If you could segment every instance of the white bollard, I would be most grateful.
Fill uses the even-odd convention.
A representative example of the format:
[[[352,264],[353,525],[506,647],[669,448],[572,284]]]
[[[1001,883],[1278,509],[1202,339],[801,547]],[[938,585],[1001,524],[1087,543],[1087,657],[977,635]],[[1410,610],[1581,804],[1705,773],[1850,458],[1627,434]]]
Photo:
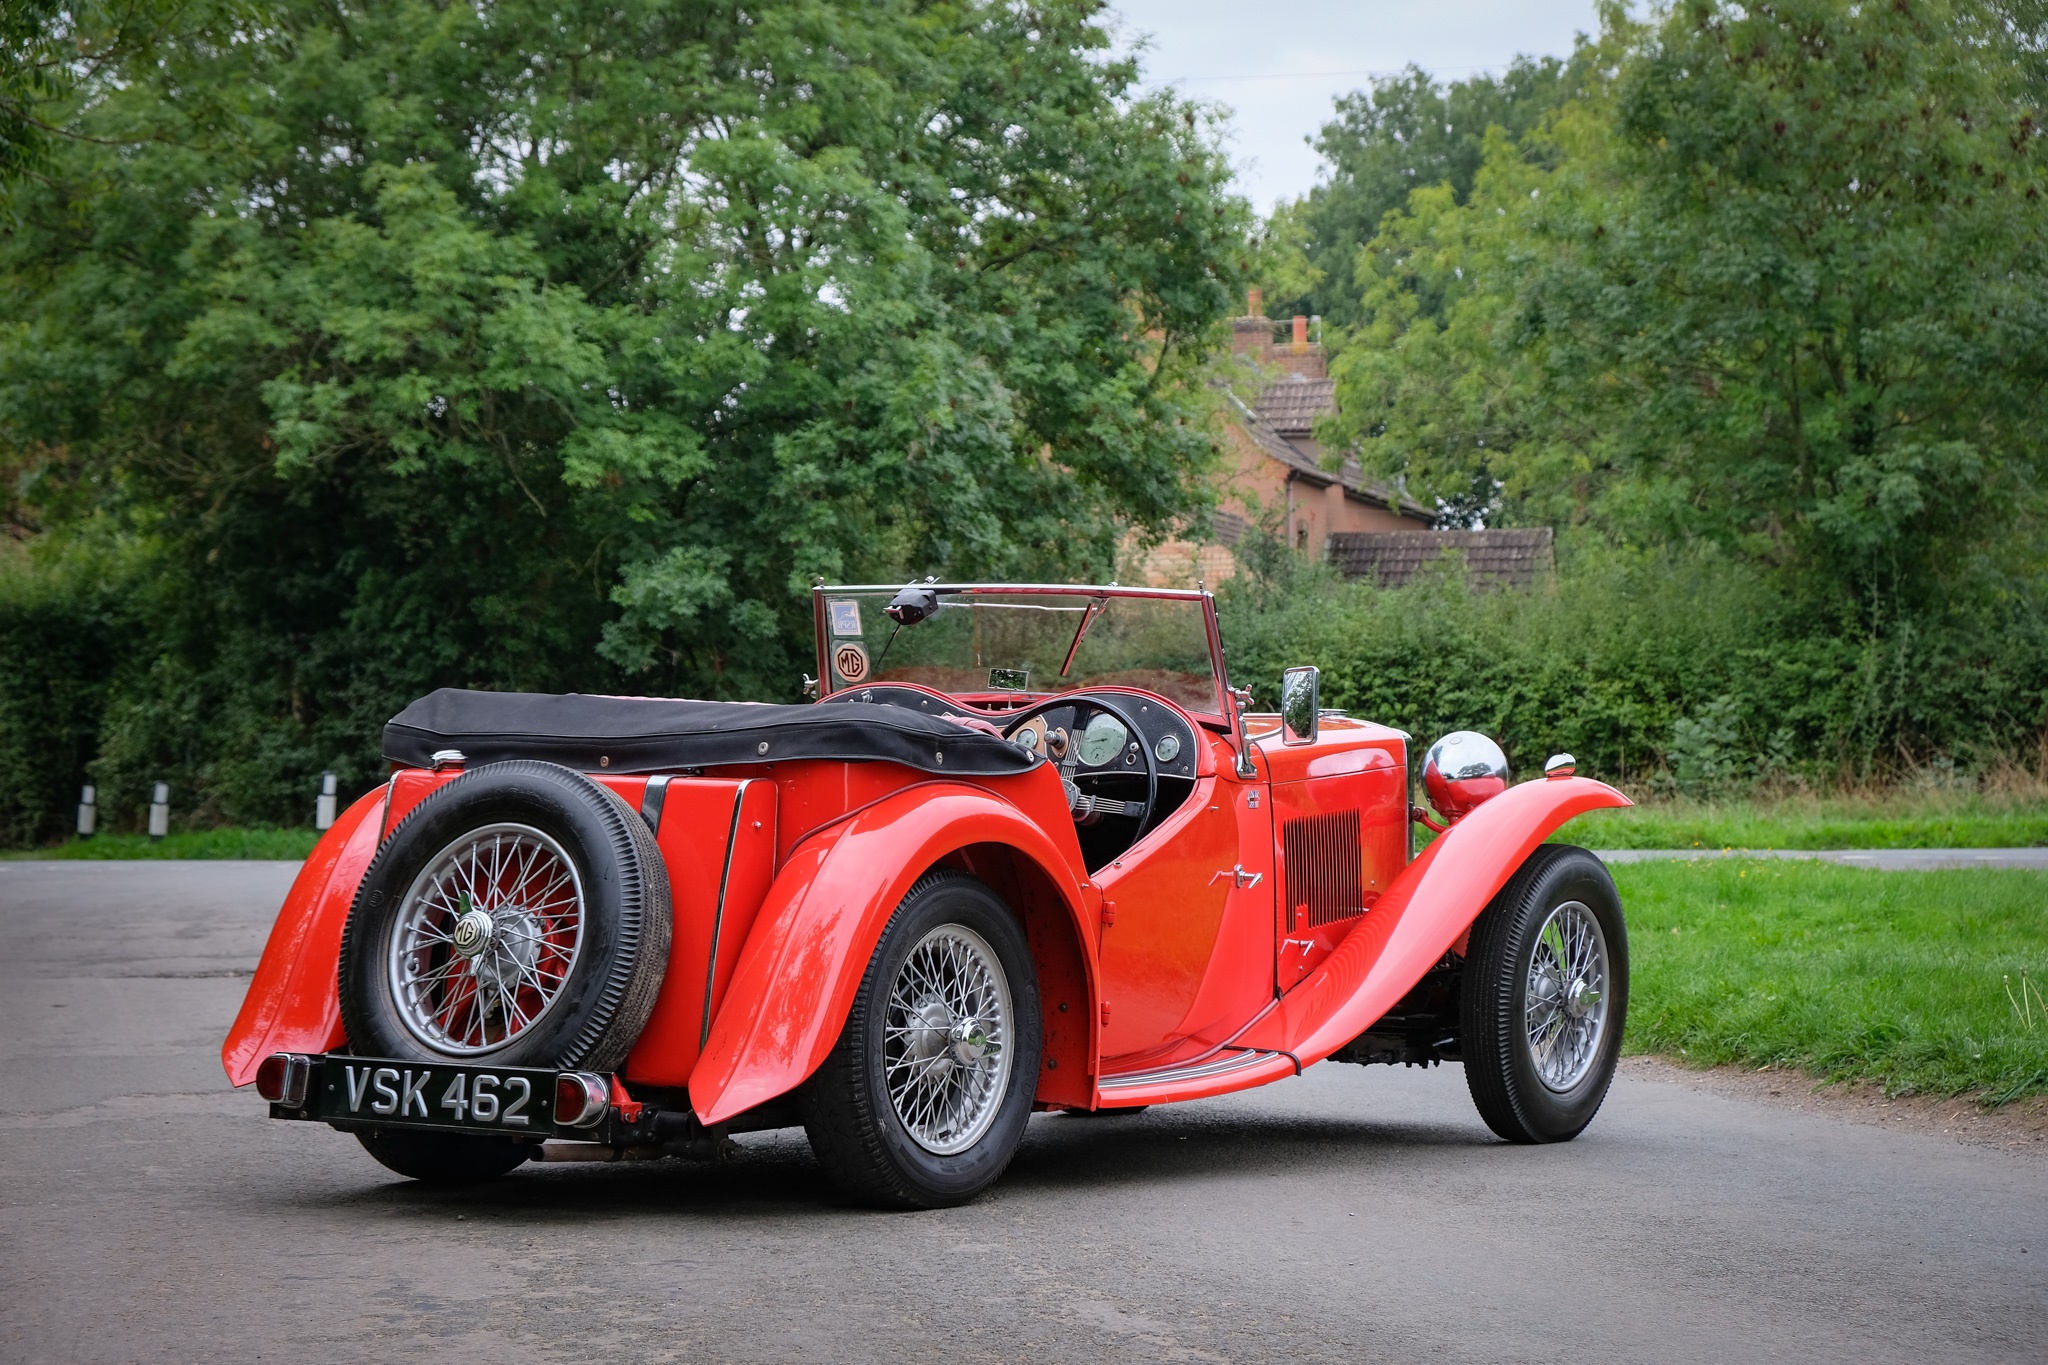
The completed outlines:
[[[90,837],[96,832],[96,789],[94,785],[88,784],[83,787],[77,811],[77,834],[82,837]]]
[[[327,771],[323,773],[321,790],[316,802],[316,812],[315,823],[317,830],[324,831],[333,826],[336,816],[336,800],[337,779],[335,772]]]
[[[168,783],[158,781],[154,785],[152,803],[149,810],[148,833],[153,840],[165,837],[168,832]]]

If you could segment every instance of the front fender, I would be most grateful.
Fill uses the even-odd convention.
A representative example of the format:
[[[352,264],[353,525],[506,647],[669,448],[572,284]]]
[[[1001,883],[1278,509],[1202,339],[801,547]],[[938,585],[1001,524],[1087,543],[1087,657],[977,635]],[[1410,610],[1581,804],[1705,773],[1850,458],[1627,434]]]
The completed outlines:
[[[1536,779],[1508,789],[1463,817],[1407,867],[1314,976],[1292,991],[1244,1045],[1290,1051],[1302,1067],[1324,1058],[1366,1030],[1400,1000],[1442,958],[1535,848],[1568,820],[1588,810],[1632,805],[1622,793],[1590,778]]]
[[[350,806],[321,839],[303,865],[281,909],[237,1017],[225,1041],[221,1058],[231,1084],[239,1087],[253,1081],[263,1059],[278,1051],[321,1053],[339,1046],[343,1040],[337,993],[338,954],[343,930],[359,883],[380,842],[388,785],[381,785]]]
[[[1062,851],[1044,829],[1016,806],[979,786],[926,783],[883,800],[798,846],[776,878],[749,937],[689,1085],[692,1107],[710,1125],[792,1090],[817,1070],[839,1037],[875,947],[893,911],[918,878],[948,854],[979,844],[1008,845],[1035,862],[1052,881],[1085,943],[1094,943],[1083,914],[1086,894],[1076,858]],[[1086,954],[1090,1008],[1096,995],[1091,952]]]

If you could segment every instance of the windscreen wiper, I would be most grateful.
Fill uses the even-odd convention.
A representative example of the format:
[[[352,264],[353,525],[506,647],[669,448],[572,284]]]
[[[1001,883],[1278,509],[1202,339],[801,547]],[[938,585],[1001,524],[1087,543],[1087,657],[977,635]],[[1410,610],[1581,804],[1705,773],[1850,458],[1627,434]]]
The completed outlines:
[[[903,627],[920,623],[936,612],[939,606],[938,593],[928,585],[932,580],[927,579],[923,582],[913,582],[897,592],[883,613],[896,624],[873,667],[877,672]]]

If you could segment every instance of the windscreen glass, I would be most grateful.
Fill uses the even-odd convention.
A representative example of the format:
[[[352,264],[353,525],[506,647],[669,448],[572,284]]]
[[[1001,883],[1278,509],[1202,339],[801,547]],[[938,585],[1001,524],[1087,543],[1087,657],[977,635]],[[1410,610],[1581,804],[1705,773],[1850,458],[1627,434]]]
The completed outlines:
[[[827,664],[833,689],[882,682],[916,683],[954,696],[1005,693],[1040,696],[1094,686],[1126,686],[1154,692],[1194,712],[1221,713],[1202,602],[1188,599],[988,592],[941,593],[936,611],[924,621],[902,628],[884,614],[893,592],[828,592],[824,600]]]

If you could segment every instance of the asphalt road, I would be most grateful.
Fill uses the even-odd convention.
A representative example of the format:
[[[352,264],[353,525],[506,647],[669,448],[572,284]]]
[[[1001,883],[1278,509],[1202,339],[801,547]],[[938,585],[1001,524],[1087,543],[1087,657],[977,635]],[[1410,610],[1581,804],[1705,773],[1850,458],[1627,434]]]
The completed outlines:
[[[1456,1067],[1424,1072],[1327,1064],[1267,1089],[1113,1120],[1037,1117],[1013,1168],[988,1198],[961,1210],[888,1216],[837,1206],[797,1133],[752,1135],[733,1166],[531,1167],[479,1192],[436,1194],[390,1177],[341,1133],[267,1120],[256,1096],[226,1089],[216,1052],[293,868],[274,864],[0,863],[0,1360],[568,1361],[1526,1361],[2039,1361],[2048,1355],[2048,1168],[2039,1159],[1777,1109],[1625,1074],[1587,1135],[1568,1145],[1524,1150],[1495,1142],[1474,1116]]]

